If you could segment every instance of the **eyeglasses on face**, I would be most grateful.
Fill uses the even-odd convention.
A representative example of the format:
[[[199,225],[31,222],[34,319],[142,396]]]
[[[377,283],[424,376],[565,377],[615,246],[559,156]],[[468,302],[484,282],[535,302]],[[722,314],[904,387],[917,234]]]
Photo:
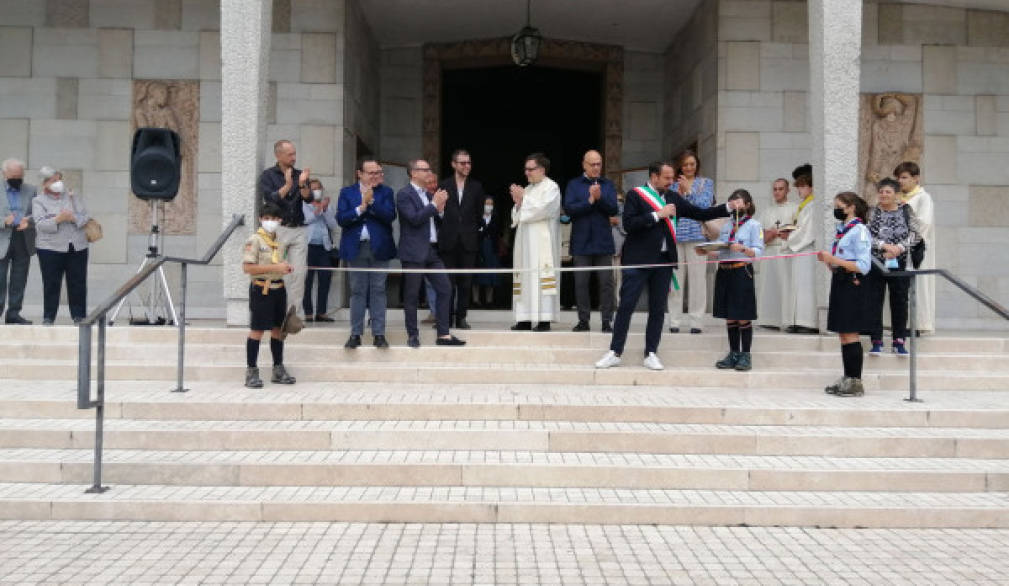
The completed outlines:
[[[417,167],[413,169],[415,170],[413,171],[422,172],[430,172],[432,168],[428,167]]]
[[[463,165],[472,165],[472,162],[468,160],[465,160],[461,161],[456,161],[455,160],[456,164]]]
[[[527,172],[531,172],[535,171],[540,168],[537,166],[533,167],[525,167],[525,171]]]

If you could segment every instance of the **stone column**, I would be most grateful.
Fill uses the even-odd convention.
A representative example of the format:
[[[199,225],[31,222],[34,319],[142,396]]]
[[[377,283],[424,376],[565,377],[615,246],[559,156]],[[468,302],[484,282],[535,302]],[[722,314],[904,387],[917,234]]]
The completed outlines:
[[[812,146],[812,163],[814,170],[814,189],[820,199],[817,203],[823,217],[823,237],[817,247],[824,250],[833,240],[836,225],[832,215],[833,198],[839,191],[854,190],[857,182],[861,35],[863,2],[859,0],[808,0],[810,83],[809,105]],[[825,329],[829,284],[828,271],[822,270],[818,290],[819,321],[821,332]]]
[[[221,0],[222,128],[221,152],[222,160],[222,219],[227,224],[236,213],[245,215],[246,226],[239,229],[222,251],[222,270],[227,325],[244,325],[248,323],[248,278],[241,271],[242,241],[256,223],[257,184],[262,158],[263,141],[265,137],[269,63],[273,0]]]

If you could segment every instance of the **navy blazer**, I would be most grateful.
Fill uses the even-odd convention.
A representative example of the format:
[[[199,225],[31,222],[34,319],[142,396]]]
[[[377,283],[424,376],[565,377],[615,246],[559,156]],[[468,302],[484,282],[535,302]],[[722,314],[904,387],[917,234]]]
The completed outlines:
[[[440,227],[441,219],[436,208],[433,203],[424,204],[413,185],[409,184],[396,194],[396,204],[400,219],[399,257],[403,262],[424,263],[428,259],[430,248],[430,219],[434,217],[436,233]]]
[[[572,220],[570,240],[570,251],[572,255],[615,255],[615,249],[609,217],[618,215],[619,211],[617,196],[614,184],[606,178],[590,179],[583,174],[570,180],[566,186],[563,201],[563,209]],[[594,203],[589,203],[589,188],[594,183],[599,183],[602,197]]]
[[[359,182],[341,189],[338,197],[337,220],[342,229],[340,244],[340,258],[347,260],[355,260],[359,252],[362,226],[367,226],[372,252],[378,260],[389,260],[396,257],[396,246],[392,233],[392,224],[396,217],[396,209],[392,189],[384,185],[378,185],[373,189],[374,197],[372,205],[359,216],[356,208],[361,205],[362,199]]]
[[[621,265],[674,263],[678,261],[676,248],[664,218],[657,222],[653,215],[654,209],[633,189],[626,193],[622,221],[626,236],[621,255]],[[718,204],[709,208],[700,208],[693,205],[673,191],[661,193],[667,203],[675,204],[677,217],[684,217],[700,221],[705,221],[730,215],[725,204]],[[668,247],[665,253],[661,251],[663,239]]]

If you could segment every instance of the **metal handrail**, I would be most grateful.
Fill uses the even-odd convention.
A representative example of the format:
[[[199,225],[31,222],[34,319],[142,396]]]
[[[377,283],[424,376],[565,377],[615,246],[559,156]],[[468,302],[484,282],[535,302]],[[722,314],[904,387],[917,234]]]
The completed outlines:
[[[945,269],[890,270],[873,257],[873,263],[882,271],[884,278],[897,277],[909,277],[909,330],[911,334],[909,338],[909,396],[906,400],[912,402],[922,402],[917,396],[917,366],[916,337],[917,325],[916,314],[917,304],[916,277],[922,275],[937,275],[941,276],[983,305],[1004,319],[1009,320],[1009,311],[999,303],[981,291],[965,282]]]
[[[238,227],[244,225],[244,215],[234,214],[230,223],[200,259],[162,256],[155,258],[96,307],[89,315],[79,322],[77,405],[78,409],[96,408],[95,453],[93,471],[93,485],[85,492],[100,493],[108,489],[101,485],[104,416],[105,350],[107,315],[118,303],[132,292],[164,264],[171,262],[181,264],[181,301],[178,316],[179,335],[178,340],[177,385],[174,392],[186,392],[183,383],[185,335],[186,320],[185,315],[188,265],[208,265],[219,252]],[[92,328],[96,322],[98,326],[97,353],[96,400],[91,400],[90,390],[91,374]]]

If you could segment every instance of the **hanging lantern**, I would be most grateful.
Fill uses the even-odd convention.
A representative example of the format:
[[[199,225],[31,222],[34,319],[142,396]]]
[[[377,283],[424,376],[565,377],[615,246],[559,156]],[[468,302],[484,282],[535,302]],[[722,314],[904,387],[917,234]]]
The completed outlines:
[[[530,23],[531,13],[531,0],[527,1],[527,24],[518,33],[513,36],[511,44],[511,55],[515,64],[520,67],[525,67],[530,65],[538,59],[540,47],[542,42],[542,36],[538,29],[532,27]]]

